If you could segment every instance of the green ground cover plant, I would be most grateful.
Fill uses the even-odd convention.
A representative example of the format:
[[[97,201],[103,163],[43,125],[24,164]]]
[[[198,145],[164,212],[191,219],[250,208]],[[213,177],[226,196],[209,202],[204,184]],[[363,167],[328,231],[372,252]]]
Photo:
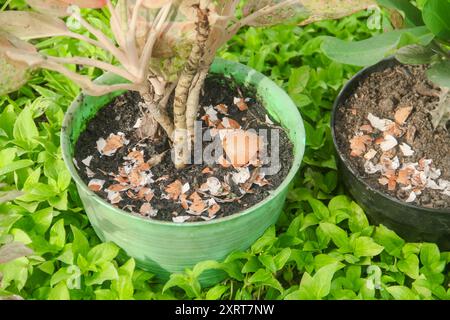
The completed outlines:
[[[223,262],[206,261],[183,273],[172,275],[168,282],[162,283],[147,272],[137,269],[134,262],[112,243],[101,243],[84,213],[74,185],[61,158],[59,135],[64,111],[79,92],[78,88],[63,76],[49,71],[38,71],[18,92],[0,97],[0,180],[2,191],[17,190],[23,192],[15,201],[0,203],[0,245],[12,239],[25,245],[33,251],[30,255],[0,264],[0,295],[5,297],[14,295],[29,299],[450,299],[449,274],[450,253],[441,251],[435,244],[407,243],[388,228],[370,225],[362,209],[346,195],[338,180],[329,125],[332,104],[340,88],[359,69],[330,61],[320,50],[324,36],[334,36],[346,40],[363,40],[390,26],[381,10],[374,9],[337,21],[320,22],[306,27],[284,26],[262,29],[249,28],[241,31],[220,53],[222,57],[244,63],[268,75],[287,91],[297,104],[304,118],[308,138],[303,167],[291,191],[282,216],[276,227],[270,228],[248,251],[233,253]],[[96,57],[112,62],[112,58],[90,45],[64,38],[35,42],[38,48],[51,55],[64,57],[78,55]],[[202,288],[197,278],[203,271],[211,268],[222,269],[229,275],[227,280],[211,288]],[[108,17],[105,10],[82,10],[84,17],[98,29],[108,32]],[[0,9],[23,9],[26,4],[20,0],[8,1],[0,0]],[[94,78],[101,72],[93,67],[82,67],[77,71]],[[72,20],[74,29],[79,26]]]

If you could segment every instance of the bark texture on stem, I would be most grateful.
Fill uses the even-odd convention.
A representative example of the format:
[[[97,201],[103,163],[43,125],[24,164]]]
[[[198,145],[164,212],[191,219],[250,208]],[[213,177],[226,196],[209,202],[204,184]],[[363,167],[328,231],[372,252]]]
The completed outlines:
[[[140,93],[144,101],[144,106],[146,110],[148,110],[149,114],[156,122],[160,124],[167,134],[169,139],[173,139],[174,132],[174,128],[173,123],[170,118],[167,112],[165,104],[167,104],[167,95],[171,96],[170,95],[172,91],[162,96],[154,94],[150,91]],[[145,117],[143,126],[148,125],[152,125],[152,121],[145,121]],[[147,132],[145,133],[152,132],[152,128],[142,130],[142,133]]]
[[[196,81],[192,85],[187,102],[186,111],[186,121],[189,137],[192,141],[195,137],[195,123],[199,109],[199,103],[201,91],[205,82],[209,69],[209,65],[204,68],[198,73],[198,78],[196,75]]]
[[[174,160],[176,168],[182,168],[186,166],[189,156],[189,142],[187,129],[186,112],[187,104],[192,83],[201,65],[210,31],[210,28],[208,16],[208,10],[197,7],[198,19],[196,27],[197,35],[196,41],[193,46],[192,50],[181,75],[177,86],[175,90],[174,111],[175,134],[174,143]]]

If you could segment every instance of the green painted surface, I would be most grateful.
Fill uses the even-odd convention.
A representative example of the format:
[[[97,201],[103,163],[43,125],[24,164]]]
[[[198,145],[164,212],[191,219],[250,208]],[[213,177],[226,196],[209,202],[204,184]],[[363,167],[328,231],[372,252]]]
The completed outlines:
[[[102,97],[81,96],[76,99],[66,114],[62,131],[61,140],[64,159],[76,184],[90,222],[102,240],[115,242],[119,246],[130,256],[135,258],[138,266],[156,274],[166,280],[170,273],[181,272],[204,260],[222,260],[231,252],[246,249],[263,234],[266,229],[277,221],[283,207],[290,182],[294,179],[302,160],[305,147],[305,132],[302,119],[295,105],[286,93],[273,82],[261,74],[240,64],[221,59],[217,59],[211,68],[211,72],[233,77],[238,83],[256,88],[257,94],[270,114],[286,128],[295,150],[295,157],[292,169],[282,185],[274,191],[262,202],[240,213],[233,216],[206,222],[179,224],[150,220],[131,215],[110,205],[88,189],[79,176],[72,161],[75,142],[85,128],[87,121],[116,96],[121,92]],[[204,285],[216,283],[224,278],[222,271],[209,271],[202,274],[201,281]],[[121,80],[111,74],[106,74],[97,80],[102,83],[112,83]]]

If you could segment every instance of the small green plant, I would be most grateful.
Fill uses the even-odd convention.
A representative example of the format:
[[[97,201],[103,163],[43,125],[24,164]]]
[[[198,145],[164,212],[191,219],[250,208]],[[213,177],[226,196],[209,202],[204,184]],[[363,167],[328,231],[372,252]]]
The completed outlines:
[[[174,161],[177,168],[184,168],[190,154],[190,145],[194,135],[194,124],[198,110],[200,91],[218,49],[245,26],[268,26],[287,22],[307,24],[318,20],[339,18],[372,5],[374,1],[336,0],[321,1],[303,0],[248,0],[243,2],[242,15],[237,15],[240,0],[118,0],[115,4],[109,0],[84,1],[80,0],[47,0],[43,1],[27,0],[28,5],[36,11],[6,11],[0,13],[0,94],[4,94],[19,88],[25,83],[33,69],[42,68],[59,72],[71,79],[91,95],[101,95],[118,90],[132,90],[140,93],[143,100],[143,129],[139,131],[143,137],[153,137],[160,125],[174,145]],[[36,47],[24,40],[58,36],[71,37],[91,44],[106,51],[116,59],[117,65],[85,57],[55,57],[39,53]],[[65,66],[66,64],[92,66],[121,76],[126,82],[116,85],[99,85]],[[109,11],[112,37],[109,37],[82,18],[79,7],[105,8]],[[86,30],[84,34],[72,32],[61,18],[68,16]],[[174,92],[175,97],[173,105],[173,120],[167,109],[169,98]]]
[[[0,226],[0,265],[31,254],[34,252],[22,243],[13,241],[15,239],[10,235],[6,235]],[[11,201],[23,194],[17,191],[0,191],[0,204],[5,203],[3,202]],[[9,295],[3,294],[0,288],[0,300],[9,299],[17,300],[18,299],[22,299],[18,296],[14,295]],[[7,186],[0,182],[0,189],[1,189]],[[0,272],[0,282],[2,278],[2,274]]]
[[[322,48],[327,56],[336,61],[343,63],[360,66],[368,66],[378,62],[387,56],[394,54],[397,60],[404,64],[418,65],[425,64],[430,66],[427,72],[428,78],[441,88],[440,101],[432,114],[432,121],[435,128],[441,126],[445,128],[450,118],[450,0],[395,1],[391,0],[378,0],[379,4],[391,10],[392,16],[392,24],[398,29],[358,42],[347,42],[334,38],[329,37],[325,41]]]

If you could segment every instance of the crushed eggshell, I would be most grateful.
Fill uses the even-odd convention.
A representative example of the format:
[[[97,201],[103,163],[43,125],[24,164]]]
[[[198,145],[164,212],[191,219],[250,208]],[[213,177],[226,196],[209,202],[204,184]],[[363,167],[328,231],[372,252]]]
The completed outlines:
[[[237,184],[243,184],[247,182],[250,178],[251,176],[250,171],[248,167],[244,168],[240,168],[236,169],[239,171],[233,173],[232,176],[232,180]]]
[[[235,96],[234,101],[234,103],[240,111],[246,111],[248,109],[248,105],[247,104],[243,98],[236,98]]]
[[[97,149],[101,155],[109,156],[113,156],[117,151],[118,150],[129,143],[129,141],[125,139],[125,135],[120,132],[116,135],[111,133],[107,140],[101,138],[96,142],[97,144]]]
[[[90,179],[88,186],[91,191],[98,192],[102,190],[105,183],[105,180],[96,179],[92,179],[91,181]]]
[[[91,156],[89,156],[82,160],[82,162],[85,166],[89,167],[93,158],[92,154]]]
[[[400,149],[402,153],[405,157],[409,157],[414,155],[415,152],[412,149],[408,144],[404,143],[403,142],[400,146]]]
[[[241,125],[236,121],[230,118],[226,117],[224,117],[222,121],[222,124],[224,128],[229,129],[241,129]]]
[[[177,200],[180,196],[182,193],[183,184],[178,180],[176,180],[176,181],[170,184],[166,187],[165,191],[169,198],[169,199],[173,200]]]
[[[355,157],[359,157],[363,155],[366,151],[366,146],[372,142],[372,138],[370,136],[366,135],[357,135],[350,140],[351,156]]]
[[[400,125],[406,124],[405,123],[411,114],[413,107],[406,106],[408,107],[402,107],[397,110],[394,117],[395,121]]]
[[[385,152],[388,151],[392,150],[394,148],[398,145],[398,142],[396,138],[391,135],[387,135],[388,136],[384,137],[384,140],[380,145],[381,150]]]
[[[206,203],[205,203],[197,192],[194,192],[189,198],[192,202],[192,203],[189,207],[189,213],[196,215],[199,215],[203,213],[207,208]]]
[[[262,140],[257,134],[250,131],[238,130],[233,130],[232,132],[228,132],[225,136],[222,141],[222,145],[225,152],[234,167],[243,167],[249,164],[251,161],[256,160],[259,151],[263,144]]]
[[[375,116],[371,113],[369,113],[368,118],[369,122],[370,122],[372,127],[378,129],[378,130],[383,132],[389,129],[389,126],[392,125],[393,122],[391,120],[385,119],[381,119]]]
[[[157,216],[158,211],[154,209],[150,203],[145,203],[141,206],[140,211],[140,213],[141,215],[153,217]]]
[[[215,109],[220,113],[226,115],[228,114],[228,106],[224,104],[220,104],[215,107]]]
[[[178,217],[173,217],[172,219],[174,223],[184,223],[190,219],[191,219],[191,216],[176,216]]]

